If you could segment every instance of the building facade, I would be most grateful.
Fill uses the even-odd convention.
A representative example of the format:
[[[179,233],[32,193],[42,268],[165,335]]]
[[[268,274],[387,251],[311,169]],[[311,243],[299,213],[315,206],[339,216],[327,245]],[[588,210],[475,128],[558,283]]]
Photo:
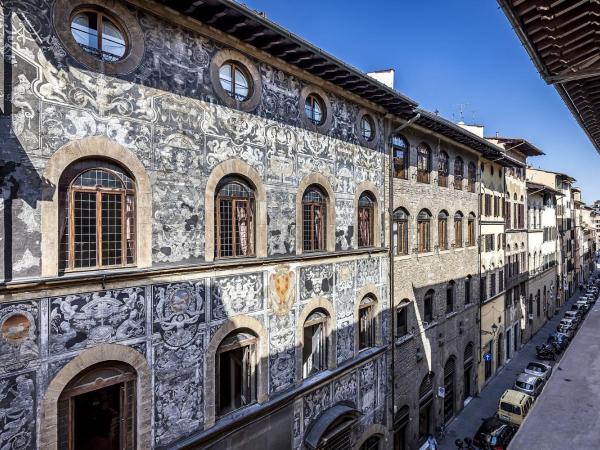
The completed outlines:
[[[417,448],[441,425],[450,421],[477,390],[476,363],[479,333],[477,322],[479,310],[478,202],[479,182],[478,174],[479,152],[439,135],[433,135],[420,127],[412,126],[394,137],[393,210],[392,226],[395,322],[394,379],[394,431],[395,449]]]
[[[2,4],[5,35],[3,75],[11,94],[4,110],[2,160],[3,221],[0,368],[1,447],[14,448],[171,448],[188,444],[208,448],[312,448],[326,439],[346,440],[353,445],[387,439],[389,313],[388,266],[382,214],[386,210],[383,107],[273,57],[232,36],[150,2],[30,0]],[[243,13],[275,34],[276,29],[242,6],[223,14]],[[117,428],[96,421],[98,407]]]
[[[550,187],[528,181],[527,185],[528,193],[528,282],[525,324],[526,335],[524,339],[528,340],[553,316],[556,311],[557,250],[558,245],[556,212],[557,192]]]

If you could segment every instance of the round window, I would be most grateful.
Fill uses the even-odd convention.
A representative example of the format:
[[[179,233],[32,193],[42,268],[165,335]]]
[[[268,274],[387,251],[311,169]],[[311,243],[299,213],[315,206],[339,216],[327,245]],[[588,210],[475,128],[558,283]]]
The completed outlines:
[[[128,48],[126,35],[122,27],[113,19],[102,12],[94,10],[78,10],[73,16],[71,20],[71,33],[76,42],[88,53],[105,62],[113,62],[118,61],[126,55]]]
[[[361,124],[361,134],[363,138],[367,141],[371,141],[374,136],[374,123],[372,119],[369,115],[364,115],[361,119],[360,126]]]
[[[322,100],[319,96],[315,94],[310,94],[306,99],[304,108],[306,116],[310,121],[316,125],[323,125],[325,118],[325,108]]]
[[[247,74],[247,71],[242,66],[235,62],[231,61],[224,63],[219,69],[219,81],[226,94],[238,101],[246,101],[250,96],[250,78]]]

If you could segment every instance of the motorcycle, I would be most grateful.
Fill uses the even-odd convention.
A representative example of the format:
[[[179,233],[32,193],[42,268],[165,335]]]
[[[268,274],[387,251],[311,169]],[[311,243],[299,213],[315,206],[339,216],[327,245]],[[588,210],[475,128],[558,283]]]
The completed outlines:
[[[541,346],[536,346],[536,355],[537,359],[544,360],[550,360],[555,361],[555,354],[554,350],[551,346],[547,345],[543,345]]]

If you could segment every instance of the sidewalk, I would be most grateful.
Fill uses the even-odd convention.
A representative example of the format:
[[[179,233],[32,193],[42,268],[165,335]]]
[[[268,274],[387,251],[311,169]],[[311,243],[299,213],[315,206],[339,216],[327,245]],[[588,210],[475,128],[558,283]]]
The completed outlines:
[[[484,388],[478,397],[473,398],[470,402],[447,427],[445,439],[439,443],[440,450],[456,450],[455,440],[461,438],[468,437],[472,438],[481,424],[482,419],[493,416],[496,412],[500,396],[507,389],[512,387],[518,374],[524,369],[529,362],[537,360],[535,346],[545,343],[548,335],[555,331],[557,325],[562,318],[564,314],[579,297],[578,292],[568,300],[558,313],[553,316],[513,357]]]

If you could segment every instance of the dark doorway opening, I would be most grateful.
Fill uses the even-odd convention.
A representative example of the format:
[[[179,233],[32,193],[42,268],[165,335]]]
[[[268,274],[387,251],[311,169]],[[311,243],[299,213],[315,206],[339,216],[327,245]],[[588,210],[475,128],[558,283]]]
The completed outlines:
[[[74,449],[88,449],[119,450],[121,414],[120,402],[121,392],[123,388],[122,383],[75,396],[73,400],[74,433]]]

